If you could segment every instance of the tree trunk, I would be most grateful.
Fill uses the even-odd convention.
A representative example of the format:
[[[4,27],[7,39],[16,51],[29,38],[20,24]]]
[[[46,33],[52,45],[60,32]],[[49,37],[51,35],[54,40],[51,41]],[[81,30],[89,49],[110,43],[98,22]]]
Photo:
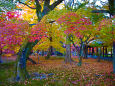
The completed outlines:
[[[115,73],[115,41],[113,41],[113,73]]]
[[[111,46],[111,57],[113,57],[113,50]]]
[[[78,65],[79,66],[83,65],[82,64],[82,59],[84,56],[84,51],[83,53],[84,49],[84,45],[82,41],[80,48],[79,60]]]
[[[16,65],[15,78],[16,81],[23,81],[28,78],[29,78],[28,71],[27,73],[26,67],[26,63],[27,59],[26,55],[27,49],[22,49],[24,50],[20,51],[20,55],[18,55],[18,57],[16,61]]]
[[[72,43],[75,49],[76,53],[79,59],[79,48],[75,46],[74,42],[72,40]]]
[[[2,63],[2,48],[1,48],[0,49],[0,63]],[[0,48],[1,46],[0,44]]]
[[[103,58],[104,56],[104,45],[103,47]]]
[[[0,63],[2,63],[2,58],[1,60],[2,55],[0,53]]]
[[[48,50],[47,57],[46,55],[45,59],[49,59],[53,52],[53,47],[51,45]],[[50,39],[50,42],[52,42],[52,37],[48,38]]]
[[[52,51],[51,53],[52,46],[50,46],[48,50],[47,57],[46,55],[45,59],[49,59],[51,55]]]
[[[21,47],[18,54],[16,61],[16,65],[15,76],[15,80],[18,81],[22,81],[30,77],[29,76],[29,75],[26,69],[26,63],[32,49],[38,42],[38,40],[36,40],[36,41],[32,43],[25,41]]]
[[[84,47],[84,58],[87,59],[88,59],[87,54],[88,56],[88,48],[86,44]]]
[[[99,49],[98,52],[99,52],[98,55],[97,61],[100,62],[101,51],[101,47],[97,48]]]
[[[107,58],[108,57],[107,48],[106,46],[105,50],[105,54]]]
[[[71,63],[71,55],[70,44],[66,44],[66,51],[65,62],[67,63]]]
[[[27,42],[25,43],[24,41],[24,45],[21,45],[21,50],[20,48],[19,54],[16,61],[16,65],[15,78],[16,81],[20,81],[21,80],[22,81],[29,77],[26,69],[26,63],[27,59],[29,56],[30,52],[34,46],[38,43],[38,40],[36,40],[36,41],[32,43]],[[52,10],[64,0],[60,0],[56,1],[51,5],[50,4],[50,0],[45,0],[44,5],[43,11],[41,12],[42,7],[41,6],[39,2],[39,0],[35,0],[36,10],[36,12],[38,19],[39,22],[43,17],[45,15]]]
[[[69,35],[67,35],[66,38],[66,54],[65,59],[65,63],[71,63],[72,59],[71,61],[71,45],[69,39]]]

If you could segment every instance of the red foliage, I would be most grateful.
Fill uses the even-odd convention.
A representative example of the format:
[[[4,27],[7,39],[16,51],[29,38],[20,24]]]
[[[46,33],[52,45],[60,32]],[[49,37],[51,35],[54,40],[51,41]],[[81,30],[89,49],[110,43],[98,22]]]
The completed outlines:
[[[68,13],[60,17],[56,22],[60,23],[58,24],[63,24],[62,28],[63,27],[67,26],[67,27],[65,31],[66,34],[71,34],[72,33],[78,37],[78,38],[82,38],[83,37],[81,33],[81,31],[90,29],[88,28],[90,24],[91,25],[92,24],[89,18],[85,18],[80,16],[81,15],[78,15],[74,12],[70,12],[72,13]]]
[[[14,47],[18,45],[18,46],[21,45],[26,38],[29,38],[29,41],[32,42],[33,42],[37,39],[39,40],[43,37],[45,37],[45,25],[41,23],[40,23],[36,25],[31,29],[31,27],[29,27],[29,23],[25,21],[18,19],[14,20],[15,17],[18,17],[13,14],[9,14],[13,12],[8,12],[8,15],[5,16],[9,16],[10,19],[6,19],[6,17],[0,19],[0,44],[3,49],[6,45],[8,47],[4,50],[8,53],[14,53],[14,50],[13,52],[12,47]]]

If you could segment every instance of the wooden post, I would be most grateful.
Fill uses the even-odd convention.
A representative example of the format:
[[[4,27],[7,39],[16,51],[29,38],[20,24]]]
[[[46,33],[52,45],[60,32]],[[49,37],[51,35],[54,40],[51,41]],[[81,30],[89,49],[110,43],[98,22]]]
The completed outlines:
[[[91,47],[89,47],[89,55],[91,55]]]
[[[88,56],[90,54],[89,51],[89,45],[88,48]]]
[[[102,54],[102,47],[100,47],[100,58]]]
[[[98,47],[96,47],[96,54],[98,57]]]
[[[92,55],[94,55],[94,47],[92,47]]]

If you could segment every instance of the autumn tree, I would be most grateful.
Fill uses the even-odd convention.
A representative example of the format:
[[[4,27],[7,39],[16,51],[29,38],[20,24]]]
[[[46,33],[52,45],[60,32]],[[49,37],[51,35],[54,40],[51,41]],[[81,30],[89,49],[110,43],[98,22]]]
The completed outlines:
[[[68,36],[66,37],[70,37],[66,39],[69,39],[65,42],[67,43],[71,43],[71,42],[75,45],[72,39],[70,38],[74,36],[71,35],[75,35],[80,41],[80,53],[79,51],[80,58],[78,59],[81,59],[82,54],[83,56],[83,50],[84,52],[83,48],[84,50],[83,45],[84,47],[84,42],[89,40],[90,36],[91,35],[92,35],[90,30],[94,29],[93,28],[92,24],[89,18],[85,18],[85,17],[81,15],[77,15],[77,13],[73,12],[69,12],[71,13],[68,13],[60,17],[57,21],[59,24],[62,24],[62,27],[65,28],[65,32]],[[69,58],[67,59],[66,57],[67,61],[68,62],[72,60]]]
[[[24,37],[24,40],[22,44],[18,53],[19,53],[17,57],[19,58],[17,58],[16,71],[15,70],[16,74],[15,73],[16,77],[15,78],[17,81],[26,79],[27,78],[26,63],[26,59],[29,55],[33,47],[37,44],[39,40],[34,37],[36,40],[32,41],[29,41],[28,38]],[[30,8],[31,9],[36,10],[36,14],[38,18],[38,22],[39,21],[43,18],[44,15],[48,14],[48,12],[50,12],[52,10],[64,0],[59,0],[55,1],[51,4],[50,5],[51,1],[50,3],[51,0],[43,0],[45,1],[39,0],[34,0],[36,1],[32,0],[22,0],[24,1],[20,0],[15,0],[12,2],[17,2],[26,6]],[[31,7],[29,4],[30,3],[35,5]],[[41,5],[43,2],[43,6]],[[37,28],[37,27],[38,26],[34,27]],[[36,32],[38,31],[36,30],[35,30]],[[33,30],[34,32],[34,29]]]

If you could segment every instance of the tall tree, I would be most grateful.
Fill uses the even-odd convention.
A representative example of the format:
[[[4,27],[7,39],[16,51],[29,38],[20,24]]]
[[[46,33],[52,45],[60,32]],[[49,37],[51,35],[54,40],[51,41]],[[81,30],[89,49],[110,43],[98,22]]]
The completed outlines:
[[[70,12],[60,17],[57,21],[59,24],[62,24],[62,27],[65,28],[65,31],[63,31],[67,34],[67,38],[68,37],[66,42],[67,44],[67,45],[72,42],[73,44],[73,39],[71,42],[71,35],[75,35],[79,40],[80,38],[80,43],[81,41],[80,46],[80,55],[79,53],[80,57],[79,59],[81,59],[82,56],[83,58],[83,51],[84,47],[83,49],[84,43],[84,42],[89,40],[90,39],[90,35],[92,35],[91,32],[93,28],[92,24],[89,18],[85,18],[85,17],[79,14],[79,16],[76,11],[76,13],[74,12]],[[67,58],[64,60],[68,60],[65,62],[71,62],[71,58]],[[69,49],[70,47],[65,46],[67,47],[67,51],[70,52]],[[76,50],[78,50],[77,48]]]
[[[77,0],[78,1],[71,0],[67,1],[65,0],[65,8],[71,11],[75,11],[74,12],[83,7],[89,2],[85,1],[82,3],[81,3]],[[67,38],[66,36],[66,52],[65,61],[71,63],[72,62],[71,55],[71,43],[70,38],[68,34],[66,34]]]
[[[23,80],[27,78],[26,72],[27,72],[25,69],[26,64],[26,60],[25,60],[29,55],[33,47],[37,44],[39,40],[36,39],[36,41],[30,42],[25,38],[25,40],[23,44],[21,46],[21,48],[20,48],[18,57],[16,67],[16,72],[15,76],[16,74],[16,78],[19,82],[19,80]],[[39,23],[40,21],[43,17],[43,16],[47,14],[52,10],[64,0],[58,0],[51,4],[50,3],[51,0],[43,0],[45,1],[41,0],[15,0],[18,2],[21,4],[22,4],[30,8],[31,9],[36,10],[36,14],[38,18]],[[34,3],[34,6],[31,7],[29,4],[30,3]],[[42,7],[41,4],[41,3],[44,3]],[[21,66],[20,65],[20,64],[25,64]]]

